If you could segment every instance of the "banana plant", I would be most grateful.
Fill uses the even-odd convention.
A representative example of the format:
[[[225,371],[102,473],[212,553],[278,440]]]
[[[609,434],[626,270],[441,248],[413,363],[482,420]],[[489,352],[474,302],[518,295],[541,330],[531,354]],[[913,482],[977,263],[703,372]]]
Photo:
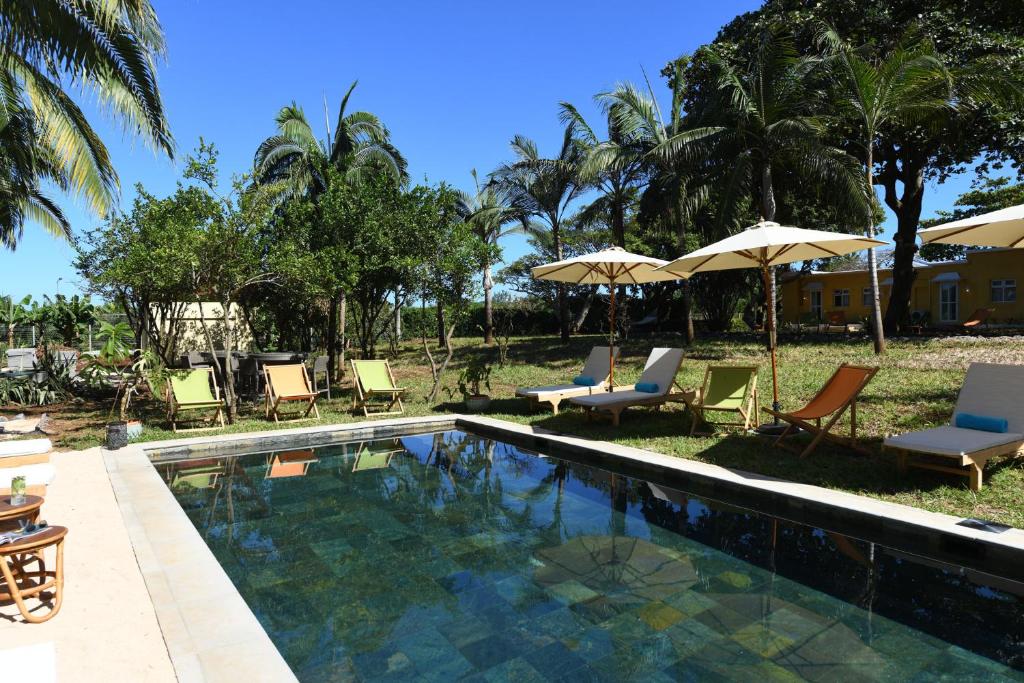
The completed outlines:
[[[14,348],[14,332],[16,327],[32,324],[35,320],[37,311],[32,305],[32,298],[30,294],[19,301],[12,296],[6,296],[0,297],[0,323],[6,327],[7,333],[7,348]]]

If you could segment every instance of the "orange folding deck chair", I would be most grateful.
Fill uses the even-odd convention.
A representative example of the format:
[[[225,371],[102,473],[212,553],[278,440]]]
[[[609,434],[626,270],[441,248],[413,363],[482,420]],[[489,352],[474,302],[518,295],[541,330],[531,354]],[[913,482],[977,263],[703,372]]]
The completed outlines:
[[[800,458],[805,457],[815,449],[823,438],[830,438],[859,451],[865,451],[856,442],[856,401],[860,393],[877,372],[879,368],[842,364],[814,397],[801,409],[791,412],[776,411],[764,407],[764,411],[788,423],[786,429],[776,440],[774,445],[778,446],[798,428],[816,434],[809,445],[800,453]],[[851,429],[849,438],[832,435],[830,431],[846,411],[849,408],[851,417]],[[822,420],[826,418],[829,420],[822,426]]]
[[[298,421],[308,419],[321,419],[316,404],[319,394],[311,388],[305,365],[300,364],[270,365],[263,366],[266,383],[265,395],[266,399],[266,418],[274,417],[275,422],[280,422],[279,407],[282,402],[303,402],[307,404],[305,412],[301,416],[287,421]],[[309,418],[311,412],[315,413],[315,418]]]
[[[266,479],[298,477],[305,476],[311,464],[318,462],[313,450],[309,449],[277,452],[268,457]]]
[[[966,320],[960,325],[963,329],[968,331],[981,326],[988,324],[988,320],[994,311],[994,308],[979,308]]]

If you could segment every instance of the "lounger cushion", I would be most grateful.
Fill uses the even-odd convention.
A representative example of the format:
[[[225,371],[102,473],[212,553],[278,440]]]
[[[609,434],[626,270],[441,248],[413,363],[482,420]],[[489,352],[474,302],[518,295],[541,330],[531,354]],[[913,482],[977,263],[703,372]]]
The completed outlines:
[[[989,432],[950,426],[943,426],[887,438],[884,442],[885,446],[918,452],[952,456],[964,456],[991,448],[1024,441],[1024,434],[1010,432],[1002,433]]]
[[[955,426],[961,428],[997,433],[1006,433],[1008,430],[1008,422],[1005,418],[981,415],[977,415],[969,413],[958,413],[955,419]]]
[[[10,489],[13,477],[18,476],[25,476],[27,486],[42,486],[49,485],[55,477],[55,471],[52,465],[47,463],[41,463],[0,469],[0,489]]]
[[[637,402],[649,400],[657,396],[656,394],[641,392],[634,390],[622,390],[624,391],[607,392],[586,396],[572,398],[571,402],[577,405],[588,407],[600,407],[612,405],[636,403]]]
[[[11,456],[31,455],[47,453],[52,450],[52,444],[50,440],[45,438],[41,439],[35,439],[17,440],[6,442],[0,442],[0,458]]]
[[[579,375],[573,379],[573,384],[581,386],[595,386],[597,383],[592,376],[586,375]]]

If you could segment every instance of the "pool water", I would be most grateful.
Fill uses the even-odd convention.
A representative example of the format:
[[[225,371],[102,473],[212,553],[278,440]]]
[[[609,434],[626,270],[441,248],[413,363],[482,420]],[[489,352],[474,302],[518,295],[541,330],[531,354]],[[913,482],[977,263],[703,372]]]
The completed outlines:
[[[792,680],[839,681],[1024,680],[1024,585],[899,553],[895,550],[749,511],[579,464],[543,456],[482,437],[455,431],[370,442],[182,462],[159,466],[169,486],[298,678],[303,681],[376,680]]]

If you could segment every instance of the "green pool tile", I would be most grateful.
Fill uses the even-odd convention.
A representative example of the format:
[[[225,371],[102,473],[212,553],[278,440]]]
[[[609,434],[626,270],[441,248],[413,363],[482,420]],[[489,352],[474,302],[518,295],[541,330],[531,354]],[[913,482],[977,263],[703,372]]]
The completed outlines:
[[[661,602],[654,602],[642,607],[637,611],[638,617],[652,629],[656,631],[661,631],[678,622],[686,616],[683,613],[673,607]]]
[[[536,670],[549,679],[555,679],[568,674],[575,670],[586,666],[586,662],[568,649],[561,642],[555,642],[543,648],[532,650],[523,654],[523,658]]]
[[[438,630],[453,647],[460,648],[475,641],[489,636],[492,632],[488,623],[477,617],[470,616],[458,619],[438,627]]]
[[[687,617],[692,617],[718,604],[705,594],[691,590],[686,590],[678,592],[664,600],[665,603],[677,610]]]
[[[589,588],[576,580],[571,580],[548,586],[545,590],[556,599],[567,605],[571,605],[593,599],[599,597],[599,593]]]
[[[508,681],[515,681],[519,683],[546,683],[549,679],[539,672],[523,658],[517,656],[488,669],[482,674],[484,680],[493,683],[504,683]]]
[[[517,643],[503,634],[493,634],[483,638],[479,639],[460,647],[458,652],[478,670],[485,670],[490,669],[516,656],[519,650]]]
[[[763,623],[758,622],[749,625],[732,634],[731,638],[745,648],[765,658],[773,658],[790,649],[796,644],[796,640],[774,631]]]

